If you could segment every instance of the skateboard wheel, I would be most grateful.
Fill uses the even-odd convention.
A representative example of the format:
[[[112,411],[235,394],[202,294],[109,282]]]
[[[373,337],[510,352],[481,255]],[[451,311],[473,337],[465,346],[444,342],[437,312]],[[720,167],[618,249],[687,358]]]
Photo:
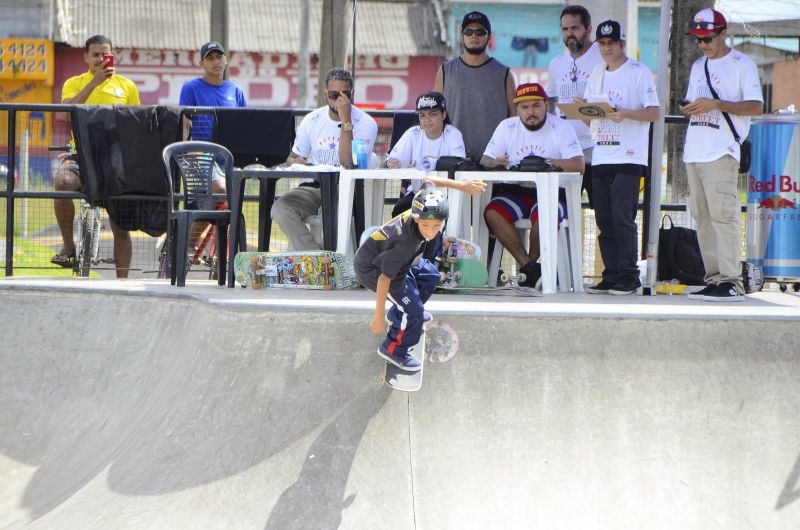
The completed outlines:
[[[459,271],[457,271],[453,273],[453,279],[457,281],[462,279],[463,278],[463,274]]]
[[[518,281],[521,283],[525,282],[527,278],[526,274],[524,273],[519,273],[518,277]]]
[[[504,272],[500,276],[500,281],[503,283],[505,283],[509,281],[509,279],[510,279],[508,274]]]

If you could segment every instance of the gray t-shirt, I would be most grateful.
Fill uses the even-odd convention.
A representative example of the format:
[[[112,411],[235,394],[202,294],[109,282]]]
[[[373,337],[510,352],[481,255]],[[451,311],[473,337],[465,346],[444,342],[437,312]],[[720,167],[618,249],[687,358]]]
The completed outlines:
[[[446,62],[442,66],[444,93],[447,105],[447,112],[452,122],[462,133],[467,156],[479,161],[497,125],[508,116],[508,105],[506,97],[506,82],[510,73],[509,68],[493,58],[479,66],[469,66],[459,57]]]

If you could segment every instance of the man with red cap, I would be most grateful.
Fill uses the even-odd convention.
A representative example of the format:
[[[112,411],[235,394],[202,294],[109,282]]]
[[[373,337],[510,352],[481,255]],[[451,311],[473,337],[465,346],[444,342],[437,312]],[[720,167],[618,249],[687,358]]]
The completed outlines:
[[[566,121],[548,114],[547,95],[542,86],[536,83],[527,83],[517,87],[513,101],[516,106],[516,115],[500,122],[491,138],[481,159],[481,164],[488,169],[499,167],[509,168],[517,165],[526,157],[538,157],[547,160],[554,170],[568,172],[582,172],[584,168],[583,152],[574,130]],[[526,278],[522,285],[533,287],[541,275],[541,268],[539,263],[538,214],[535,188],[517,183],[499,183],[494,186],[492,199],[485,209],[484,216],[488,228],[497,239],[514,256]],[[532,220],[533,228],[530,232],[529,251],[526,250],[514,223],[525,218]],[[560,199],[559,210],[559,223],[566,215],[566,207]]]
[[[690,118],[686,136],[683,159],[686,165],[690,196],[690,210],[697,223],[698,239],[706,273],[706,287],[697,293],[690,294],[689,298],[710,301],[740,301],[744,299],[740,260],[740,215],[741,201],[738,194],[738,179],[741,144],[747,137],[750,125],[750,116],[762,114],[763,99],[757,67],[751,59],[737,50],[729,48],[726,43],[727,21],[721,13],[712,9],[704,9],[697,13],[691,23],[689,32],[696,40],[703,55],[692,66],[685,102],[679,109]]]

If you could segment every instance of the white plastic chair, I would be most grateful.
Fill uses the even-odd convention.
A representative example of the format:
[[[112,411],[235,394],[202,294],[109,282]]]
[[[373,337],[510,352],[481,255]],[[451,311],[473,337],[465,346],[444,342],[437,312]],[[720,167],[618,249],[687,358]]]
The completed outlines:
[[[558,289],[563,292],[567,292],[573,290],[572,271],[568,243],[568,219],[563,219],[558,231],[557,254],[557,273]],[[488,285],[491,287],[497,286],[498,275],[504,248],[501,242],[496,238],[493,251],[489,261]],[[515,222],[515,226],[519,232],[527,252],[529,244],[529,237],[532,224],[529,219],[523,219]]]

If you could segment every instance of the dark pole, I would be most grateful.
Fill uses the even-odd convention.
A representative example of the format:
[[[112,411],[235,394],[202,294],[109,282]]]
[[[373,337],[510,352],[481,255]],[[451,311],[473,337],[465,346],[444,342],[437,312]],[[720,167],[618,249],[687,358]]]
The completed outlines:
[[[210,40],[218,42],[222,45],[228,55],[230,55],[228,36],[228,23],[229,5],[228,0],[211,0],[210,19]],[[226,67],[224,74],[224,79],[228,80],[229,71]]]
[[[352,67],[351,71],[355,90],[356,66],[357,55],[356,48],[356,30],[357,8],[357,0],[353,0],[353,8],[352,31]]]

